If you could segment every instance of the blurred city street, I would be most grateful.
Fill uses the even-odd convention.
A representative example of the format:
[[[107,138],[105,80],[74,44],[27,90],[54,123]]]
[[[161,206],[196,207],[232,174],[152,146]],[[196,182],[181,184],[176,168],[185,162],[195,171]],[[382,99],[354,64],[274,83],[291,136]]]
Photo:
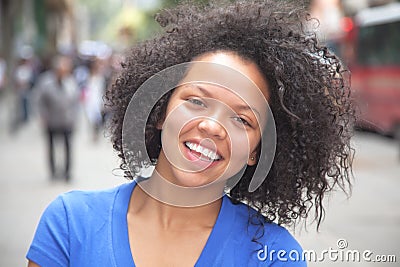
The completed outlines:
[[[371,257],[373,260],[376,255],[396,255],[396,263],[387,263],[367,262],[362,260],[358,263],[344,260],[330,261],[326,254],[323,262],[310,262],[308,266],[399,266],[400,258],[400,210],[398,206],[400,202],[400,149],[398,141],[371,133],[357,132],[353,141],[356,151],[354,163],[354,176],[352,197],[348,198],[339,191],[326,201],[326,218],[321,227],[319,234],[315,230],[315,224],[308,227],[308,232],[303,229],[296,232],[296,236],[305,250],[316,250],[318,257],[325,250],[332,250],[348,252],[352,250],[356,250],[361,253],[369,250],[373,253]],[[339,255],[332,255],[334,259]],[[339,246],[345,245],[343,249]]]
[[[110,187],[126,182],[115,169],[118,165],[117,155],[113,152],[110,142],[103,137],[95,144],[92,139],[85,118],[81,114],[78,128],[73,139],[73,176],[70,184],[65,184],[61,181],[57,182],[50,182],[47,170],[44,138],[37,120],[32,120],[12,135],[4,128],[0,128],[0,202],[2,215],[0,221],[0,266],[26,266],[25,254],[32,238],[40,216],[48,203],[60,193],[76,189],[93,189]],[[330,249],[338,249],[338,239],[344,239],[347,244],[347,249],[363,251],[370,250],[375,255],[396,255],[397,263],[384,263],[378,264],[363,262],[359,263],[338,261],[334,262],[326,256],[323,262],[310,262],[308,266],[398,266],[400,259],[399,249],[400,245],[400,210],[398,206],[400,202],[400,168],[399,145],[394,140],[367,133],[358,133],[353,141],[356,148],[354,189],[352,197],[348,199],[341,193],[330,198],[326,210],[326,219],[323,223],[319,233],[316,233],[315,224],[308,226],[306,231],[297,227],[294,233],[305,250],[314,250],[318,253]],[[0,106],[0,125],[7,125],[7,113],[2,102]]]
[[[38,120],[34,120],[25,125],[17,132],[10,135],[7,129],[1,128],[0,133],[0,145],[1,149],[0,156],[0,207],[2,215],[0,221],[0,266],[26,266],[25,254],[31,241],[40,216],[45,208],[58,194],[75,189],[87,189],[108,188],[126,181],[120,174],[114,170],[118,165],[117,157],[114,153],[111,144],[103,138],[99,138],[97,144],[93,141],[86,119],[81,112],[79,126],[73,136],[72,165],[71,183],[65,184],[62,180],[51,182],[47,164],[47,159],[45,138]],[[6,119],[7,113],[3,108],[5,104],[2,100],[0,115],[2,119],[0,125],[7,125]],[[59,158],[64,155],[60,153],[55,155]]]
[[[175,7],[182,0],[65,0],[51,1],[7,0],[0,2],[0,258],[0,267],[27,266],[25,257],[41,215],[48,204],[60,194],[67,191],[109,188],[127,182],[119,168],[119,161],[106,134],[95,135],[97,129],[101,128],[108,111],[103,105],[104,92],[120,70],[124,51],[137,43],[153,37],[162,30],[154,18],[158,17],[160,24],[166,23],[166,30],[175,29],[173,16],[166,22],[155,15],[162,9]],[[308,254],[308,266],[375,266],[390,267],[400,265],[400,141],[369,132],[357,132],[352,141],[355,149],[353,189],[350,198],[338,190],[325,198],[325,218],[318,232],[312,218],[290,230]],[[301,28],[318,38],[323,45],[338,56],[351,73],[351,90],[360,112],[356,125],[390,135],[400,135],[400,0],[311,0],[302,2],[315,20],[308,20]],[[62,134],[67,147],[70,131],[76,121],[76,127],[72,137],[72,165],[70,175],[67,166],[64,175],[71,178],[68,184],[61,179],[52,179],[48,165],[47,142],[51,143],[51,136]],[[305,63],[311,55],[314,62],[330,70],[339,70],[330,53],[314,54],[307,49],[303,52]],[[63,147],[58,142],[55,155],[56,164],[64,160]],[[192,0],[199,4],[208,4],[210,0]],[[151,55],[162,55],[154,52],[149,50]],[[49,127],[45,133],[44,121]]]

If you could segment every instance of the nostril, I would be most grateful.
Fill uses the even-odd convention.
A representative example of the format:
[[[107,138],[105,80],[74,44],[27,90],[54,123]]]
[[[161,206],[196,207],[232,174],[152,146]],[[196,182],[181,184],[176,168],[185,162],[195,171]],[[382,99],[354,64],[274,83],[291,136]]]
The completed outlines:
[[[209,135],[213,136],[224,137],[226,134],[224,126],[219,122],[213,119],[209,118],[205,118],[199,122],[198,126],[200,130],[201,131]]]

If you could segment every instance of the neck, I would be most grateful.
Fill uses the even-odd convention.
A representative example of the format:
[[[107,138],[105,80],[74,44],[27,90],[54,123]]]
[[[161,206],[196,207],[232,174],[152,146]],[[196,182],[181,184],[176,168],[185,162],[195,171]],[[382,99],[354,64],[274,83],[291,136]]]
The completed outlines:
[[[220,198],[210,203],[201,206],[193,207],[182,207],[170,205],[160,201],[152,197],[147,193],[143,189],[139,184],[135,188],[132,194],[128,212],[131,216],[141,216],[149,222],[153,222],[163,229],[180,229],[195,228],[199,227],[204,228],[212,228],[218,216],[221,207],[222,199]]]

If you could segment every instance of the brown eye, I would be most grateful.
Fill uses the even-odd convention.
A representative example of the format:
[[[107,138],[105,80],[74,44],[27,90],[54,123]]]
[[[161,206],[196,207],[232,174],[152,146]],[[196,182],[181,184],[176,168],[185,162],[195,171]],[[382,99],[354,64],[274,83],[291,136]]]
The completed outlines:
[[[192,99],[188,99],[185,101],[192,103],[192,104],[204,107],[206,107],[205,103],[203,102],[199,99],[195,98],[190,98]]]
[[[246,126],[251,126],[249,122],[245,119],[241,117],[234,117],[234,120]]]

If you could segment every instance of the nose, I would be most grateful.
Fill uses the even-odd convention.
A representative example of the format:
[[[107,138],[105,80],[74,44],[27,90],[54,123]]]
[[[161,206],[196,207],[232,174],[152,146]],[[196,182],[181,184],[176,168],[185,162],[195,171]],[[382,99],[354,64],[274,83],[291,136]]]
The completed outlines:
[[[217,121],[213,119],[209,118],[205,118],[201,120],[198,125],[199,130],[204,133],[211,137],[211,136],[216,138],[223,139],[225,138],[227,133],[226,132],[225,128]]]

